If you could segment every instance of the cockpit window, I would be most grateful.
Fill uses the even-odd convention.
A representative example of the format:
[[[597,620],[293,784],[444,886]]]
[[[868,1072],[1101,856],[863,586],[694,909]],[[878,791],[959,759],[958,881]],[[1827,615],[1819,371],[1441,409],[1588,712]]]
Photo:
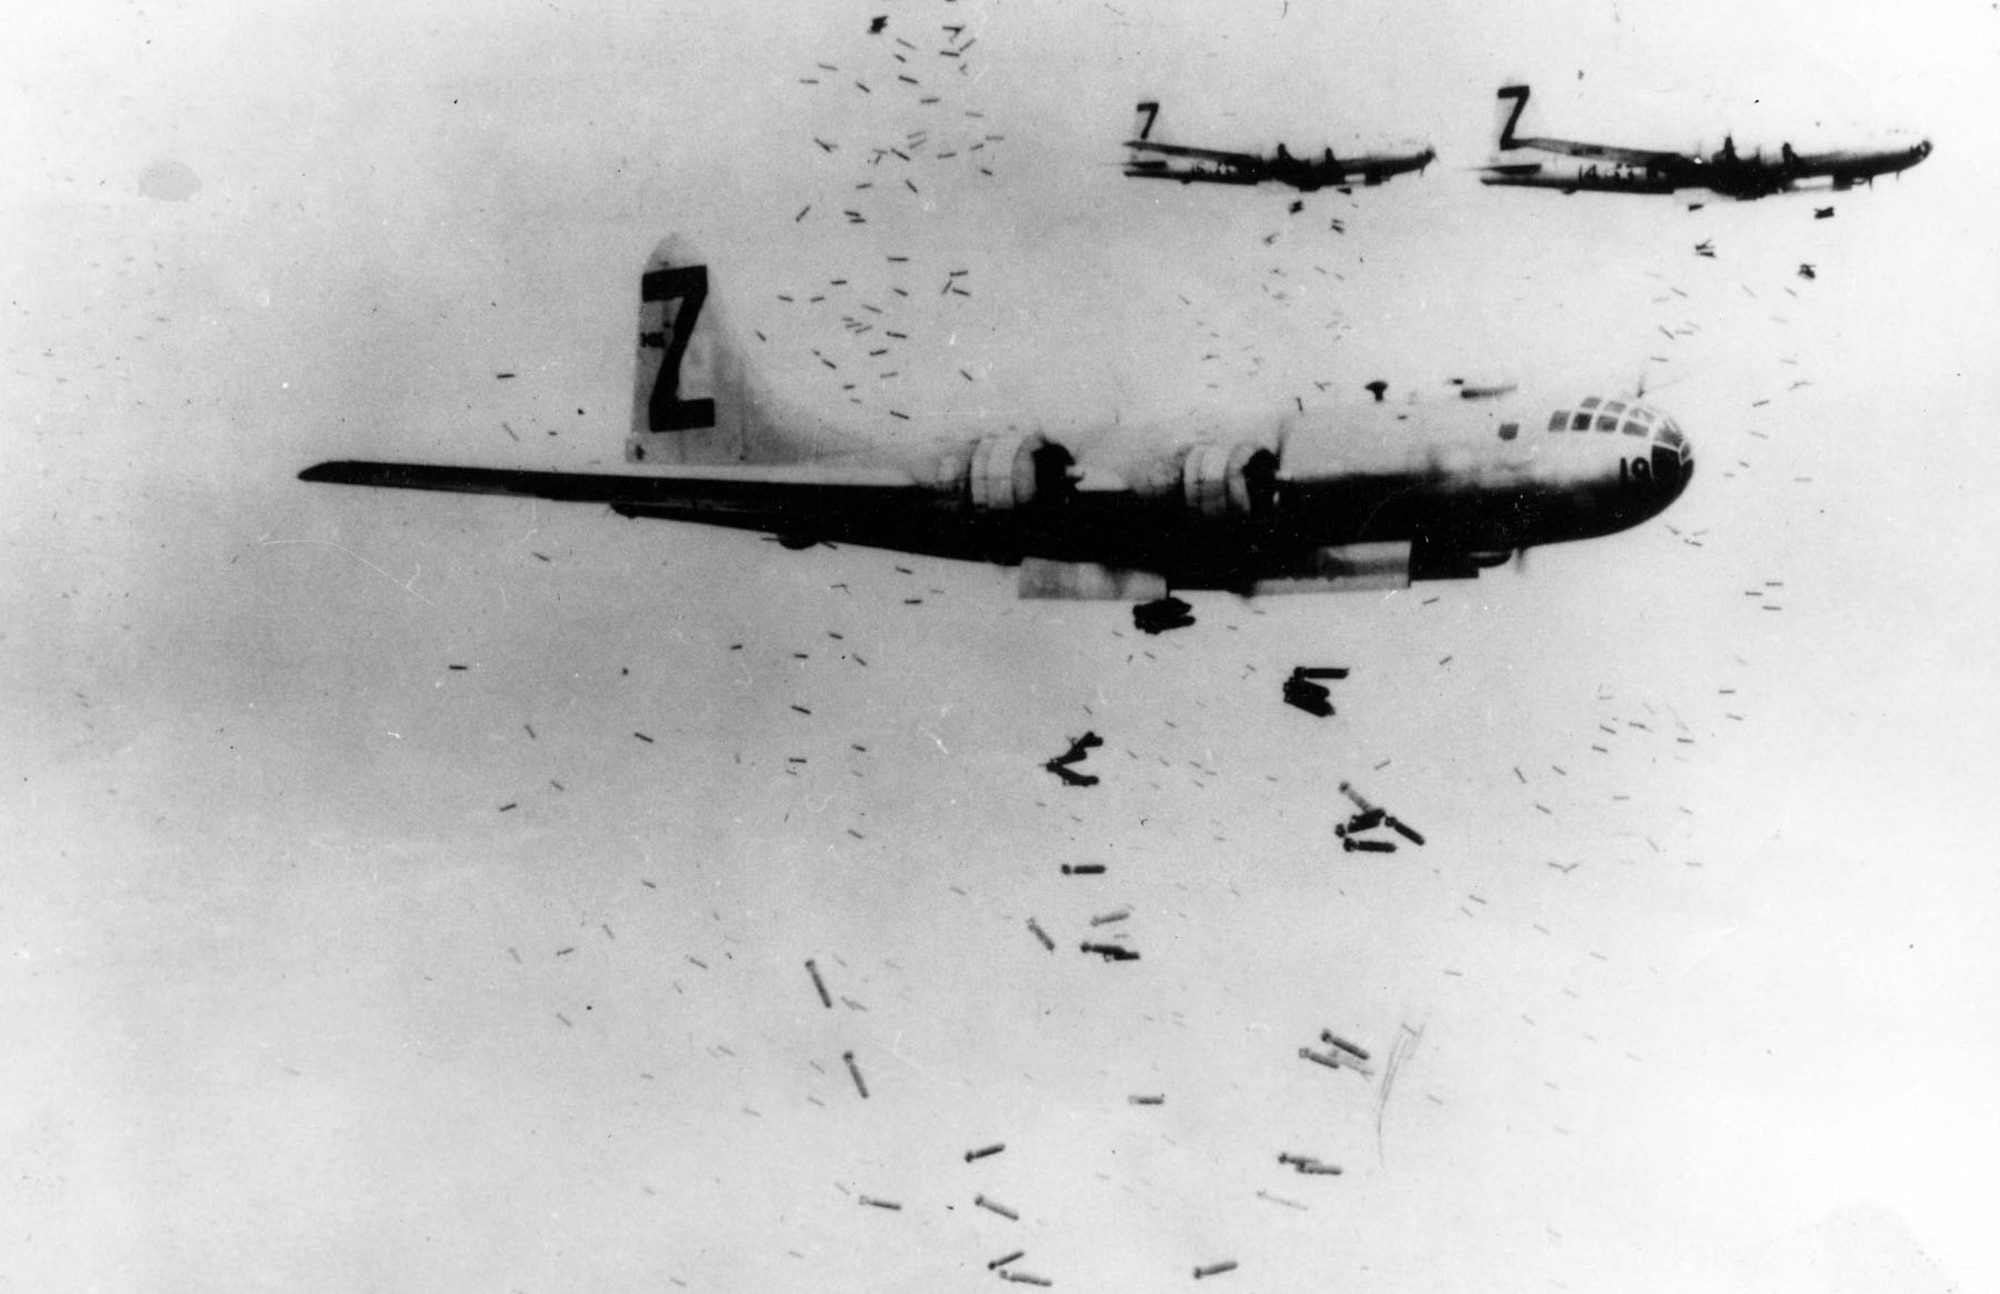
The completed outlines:
[[[1600,414],[1597,419],[1596,426],[1599,432],[1611,432],[1617,430],[1619,423],[1618,417],[1610,414]]]
[[[1622,412],[1626,406],[1624,402],[1620,401],[1614,401],[1604,404],[1604,412],[1611,414],[1617,414]]]
[[[1547,430],[1551,432],[1558,432],[1563,430],[1570,416],[1568,411],[1560,410],[1552,414]]]
[[[1678,448],[1684,444],[1684,436],[1675,425],[1669,423],[1658,429],[1657,436],[1659,443],[1674,448]]]
[[[1571,423],[1571,429],[1575,431],[1586,431],[1590,428],[1592,417],[1591,413],[1587,409],[1576,412]]]
[[[1592,396],[1583,399],[1579,407],[1583,409],[1595,409],[1601,402],[1599,397]]]
[[[1650,425],[1654,422],[1654,414],[1649,410],[1643,407],[1636,407],[1633,411],[1633,415],[1642,423]]]
[[[1519,433],[1519,424],[1513,422],[1501,423],[1498,432],[1499,438],[1504,441],[1513,441]]]
[[[1624,434],[1636,436],[1645,436],[1649,429],[1635,421],[1629,419],[1624,423],[1623,430]]]

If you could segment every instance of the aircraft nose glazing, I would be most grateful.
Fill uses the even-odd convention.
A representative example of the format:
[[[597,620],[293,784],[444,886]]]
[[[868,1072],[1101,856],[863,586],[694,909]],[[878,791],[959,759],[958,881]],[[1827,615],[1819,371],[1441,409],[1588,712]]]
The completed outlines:
[[[1682,493],[1692,473],[1692,459],[1685,447],[1678,450],[1664,446],[1656,446],[1652,454],[1652,473],[1656,490],[1663,496],[1662,504],[1669,503]]]
[[[1693,474],[1693,454],[1691,442],[1675,422],[1661,415],[1656,426],[1650,455],[1652,483],[1663,507],[1675,500],[1684,490]]]

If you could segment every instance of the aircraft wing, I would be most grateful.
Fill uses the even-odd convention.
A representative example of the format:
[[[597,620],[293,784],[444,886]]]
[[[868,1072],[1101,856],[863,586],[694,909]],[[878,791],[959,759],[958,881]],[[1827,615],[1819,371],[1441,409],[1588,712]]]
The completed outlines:
[[[304,481],[391,488],[510,496],[605,504],[623,515],[661,518],[764,531],[802,543],[828,538],[899,548],[921,539],[944,499],[903,468],[826,465],[679,467],[669,474],[578,473],[344,460],[320,463],[299,473]],[[953,544],[949,555],[958,555],[963,544]]]
[[[668,474],[577,473],[345,460],[322,462],[299,473],[301,481],[540,498],[569,502],[599,502],[613,505],[702,507],[711,511],[766,511],[783,501],[812,495],[835,496],[851,502],[871,491],[907,491],[918,485],[912,473],[896,467],[776,466],[681,467]]]
[[[1355,178],[1368,185],[1378,184],[1396,175],[1413,171],[1421,171],[1435,160],[1436,152],[1427,146],[1420,150],[1406,153],[1382,153],[1332,158],[1330,162],[1321,162],[1312,164],[1323,171],[1338,171],[1339,183],[1348,183]]]
[[[1188,158],[1235,166],[1250,168],[1268,166],[1268,160],[1255,154],[1158,143],[1144,140],[1127,140],[1125,146],[1132,149],[1156,153],[1165,156]]]
[[[1511,140],[1514,148],[1531,148],[1595,162],[1663,170],[1699,165],[1699,159],[1688,154],[1667,150],[1645,150],[1543,137],[1518,137]]]
[[[966,561],[1016,563],[1034,543],[1011,520],[1005,505],[968,520],[962,482],[927,481],[917,472],[898,466],[852,466],[839,464],[679,466],[666,473],[577,473],[344,460],[320,463],[299,473],[304,481],[403,489],[525,497],[576,503],[601,503],[622,516],[690,522],[767,533],[793,548],[833,541]]]
[[[1215,565],[1205,546],[1186,547],[1130,524],[1133,484],[1115,471],[1079,481],[1080,496],[1107,504],[1099,523],[1067,537],[1040,526],[998,501],[968,510],[963,494],[904,468],[827,465],[684,467],[667,474],[575,473],[362,461],[331,461],[301,471],[300,479],[312,482],[602,503],[622,516],[680,521],[763,532],[796,549],[830,541],[949,559],[1020,565],[1020,595],[1028,598],[1141,599],[1162,596],[1168,585],[1163,571],[1175,570],[1178,585],[1272,594],[1405,587],[1423,561],[1409,540],[1317,549],[1304,565],[1272,574]]]

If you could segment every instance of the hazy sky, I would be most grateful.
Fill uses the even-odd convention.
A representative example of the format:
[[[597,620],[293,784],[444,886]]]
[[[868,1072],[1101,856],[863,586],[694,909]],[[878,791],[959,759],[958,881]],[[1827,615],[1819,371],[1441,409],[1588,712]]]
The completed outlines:
[[[990,1283],[998,1256],[1067,1288],[1161,1290],[1227,1260],[1226,1289],[1936,1290],[2000,1285],[1981,1179],[1993,1156],[1996,688],[1995,236],[1991,5],[1549,4],[1534,9],[880,0],[860,6],[128,4],[53,7],[4,47],[6,474],[0,813],[12,833],[0,1273],[21,1289],[942,1290]],[[1576,392],[1645,386],[1695,440],[1695,483],[1658,522],[1461,583],[1260,603],[1197,595],[1195,628],[1147,639],[1120,604],[1016,602],[1012,572],[614,518],[595,508],[301,485],[297,471],[330,456],[603,470],[622,456],[638,270],[673,230],[693,236],[773,387],[870,435],[959,439],[1004,424],[1072,437],[1342,408],[1378,376],[1423,409],[1468,375]],[[1734,204],[1483,189],[1498,84],[1533,82],[1527,129],[1576,138],[1691,148],[1931,137],[1929,161],[1870,190]],[[1251,149],[1428,139],[1436,166],[1352,196],[1131,183],[1117,168],[1137,99],[1162,100],[1158,136]],[[1345,778],[1425,833],[1394,856],[1339,853]],[[1279,703],[1294,664],[1349,665],[1324,722]],[[1065,789],[1038,766],[1089,728],[1098,787]],[[1327,1028],[1372,1051],[1369,1076],[1301,1062]],[[901,336],[888,358],[842,322],[868,304]],[[1144,956],[1112,965],[1074,947],[1112,930]],[[1341,1163],[1339,1178],[1291,1173],[1280,1151]]]

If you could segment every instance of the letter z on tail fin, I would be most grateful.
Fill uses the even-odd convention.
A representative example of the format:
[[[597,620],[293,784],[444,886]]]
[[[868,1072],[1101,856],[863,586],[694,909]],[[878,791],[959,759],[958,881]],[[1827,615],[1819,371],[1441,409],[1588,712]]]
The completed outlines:
[[[767,395],[731,322],[719,281],[689,240],[676,233],[658,244],[640,276],[633,409],[626,456],[630,462],[708,466],[795,463],[854,448],[848,435],[820,418],[779,404]]]
[[[628,461],[713,464],[740,461],[744,458],[743,411],[737,398],[741,361],[727,329],[720,301],[711,299],[708,268],[687,240],[676,234],[659,243],[641,276],[632,428],[627,445]]]
[[[1500,88],[1497,93],[1496,115],[1497,133],[1497,150],[1508,151],[1524,146],[1516,140],[1514,131],[1530,97],[1530,87],[1525,84],[1512,84]],[[1511,102],[1511,109],[1498,106]]]

